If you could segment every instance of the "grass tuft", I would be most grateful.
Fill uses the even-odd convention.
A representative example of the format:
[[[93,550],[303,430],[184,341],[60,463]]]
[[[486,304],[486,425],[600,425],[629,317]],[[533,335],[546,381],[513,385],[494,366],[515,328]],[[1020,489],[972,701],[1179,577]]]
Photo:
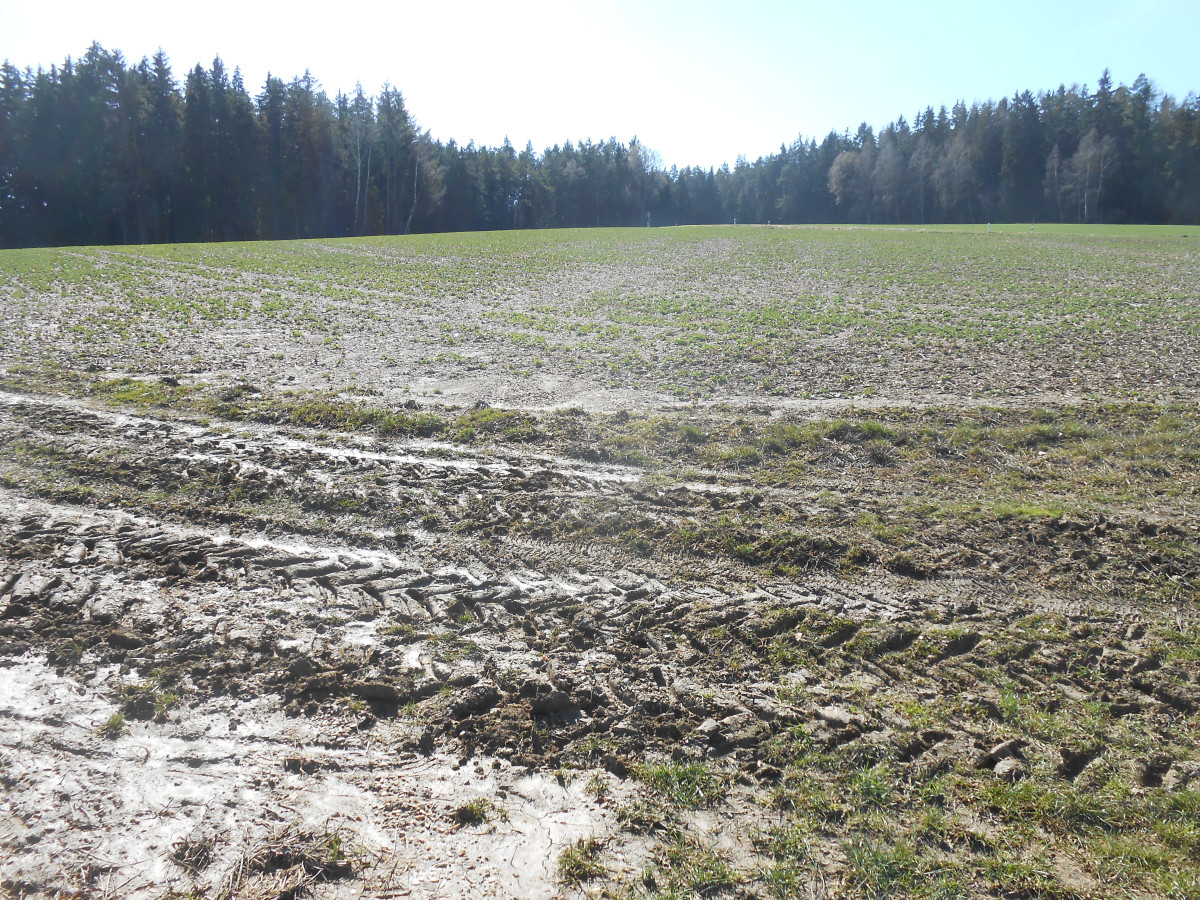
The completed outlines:
[[[557,866],[559,882],[573,886],[604,876],[606,871],[600,859],[604,844],[598,837],[578,838],[560,853]]]

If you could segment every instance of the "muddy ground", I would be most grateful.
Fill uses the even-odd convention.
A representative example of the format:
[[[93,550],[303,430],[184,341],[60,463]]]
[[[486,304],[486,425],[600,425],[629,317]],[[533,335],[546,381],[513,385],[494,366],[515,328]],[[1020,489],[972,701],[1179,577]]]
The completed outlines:
[[[1194,255],[1168,245],[1117,248],[1139,263],[1126,278],[1077,260],[1105,252],[1073,237],[1075,276],[1174,310],[1127,328],[1115,319],[1055,354],[1030,325],[1012,362],[1047,374],[996,396],[1005,347],[941,359],[938,345],[855,368],[859,337],[786,333],[819,362],[770,380],[771,359],[747,359],[754,378],[729,387],[720,353],[676,376],[664,352],[645,357],[646,376],[578,365],[600,350],[549,349],[544,366],[572,376],[561,382],[514,367],[524,342],[474,332],[480,347],[504,347],[484,372],[454,358],[419,364],[406,324],[423,334],[429,305],[389,306],[378,371],[349,359],[364,350],[343,330],[337,366],[269,318],[209,324],[157,357],[143,330],[102,338],[63,325],[84,316],[83,282],[33,295],[26,260],[6,282],[28,339],[7,342],[0,422],[0,893],[15,897],[1133,896],[1200,897],[1200,616],[1194,587],[1200,567],[1200,425],[1189,330],[1198,297]],[[569,308],[599,293],[669,294],[682,266],[710,254],[727,267],[731,238],[693,240],[677,260],[655,245],[608,268],[588,256],[577,273],[529,274],[524,282],[540,302],[572,283]],[[887,289],[902,300],[934,305],[906,256]],[[841,243],[833,250],[877,265],[897,251]],[[735,317],[738,278],[709,285]],[[1121,347],[1118,379],[1093,354],[1106,343]],[[798,278],[831,283],[812,249]],[[462,308],[472,322],[487,321],[487,291]],[[253,286],[279,276],[264,268],[241,277]],[[263,350],[229,363],[243,341]],[[179,263],[171,277],[210,278]],[[446,323],[452,300],[430,295]]]

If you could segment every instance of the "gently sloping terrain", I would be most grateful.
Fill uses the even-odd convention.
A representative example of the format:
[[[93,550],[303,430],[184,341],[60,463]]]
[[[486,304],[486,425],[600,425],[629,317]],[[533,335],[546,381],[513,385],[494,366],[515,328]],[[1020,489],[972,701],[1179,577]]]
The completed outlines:
[[[149,313],[114,353],[68,329],[6,374],[0,403],[0,890],[15,896],[925,896],[1200,896],[1200,619],[1196,598],[1200,423],[1185,365],[1159,387],[1157,363],[1128,368],[1130,387],[1091,398],[1057,383],[1074,401],[1048,404],[1036,388],[989,403],[988,370],[952,404],[881,404],[861,395],[825,412],[762,388],[693,405],[660,404],[662,385],[614,395],[584,378],[590,397],[641,399],[633,408],[465,408],[414,400],[385,375],[358,374],[358,391],[307,389],[324,365],[292,347],[249,379],[226,375],[227,359],[139,356],[144,328],[176,329],[180,319]],[[707,252],[724,272],[729,242],[774,253],[789,231],[685,232],[679,261],[660,247],[678,234],[625,235],[611,260],[596,233],[522,238],[586,260],[608,279],[628,267],[661,297]],[[1197,280],[1189,252],[1150,242],[1158,267],[1148,276],[1128,262],[1148,249],[1103,245],[1125,261],[1094,263],[1117,296],[1173,272],[1173,321],[1190,322]],[[949,278],[935,265],[929,290],[905,255],[889,271],[898,301],[938,306]],[[868,269],[878,238],[798,230]],[[1148,320],[1113,322],[1160,351],[1186,333]],[[399,241],[320,245],[356,259],[414,252]],[[192,339],[218,345],[262,322],[229,314]],[[520,253],[484,253],[465,236],[460,250],[512,278]],[[903,235],[934,258],[960,251],[937,235]],[[51,297],[41,309],[40,333],[58,330],[63,309]],[[529,275],[529,293],[552,290],[558,270]],[[245,249],[259,269],[281,265],[266,246]],[[109,289],[90,274],[62,295]],[[1070,370],[1049,343],[1041,366]],[[445,399],[471,383],[447,373]],[[120,371],[84,372],[85,355]],[[811,339],[793,324],[780,345]],[[166,248],[156,255],[233,251]],[[387,354],[410,352],[402,331]],[[897,385],[917,376],[898,362]],[[525,376],[494,378],[497,391]]]
[[[448,402],[529,408],[644,409],[677,398],[818,409],[849,400],[876,405],[1079,402],[1088,398],[1196,401],[1200,379],[1200,312],[1196,304],[1196,228],[1144,229],[1098,235],[1054,233],[1049,225],[1034,235],[892,229],[756,228],[623,229],[430,235],[398,239],[5,251],[0,282],[8,322],[0,352],[6,364],[175,375],[221,373],[303,390],[365,390],[390,403],[435,393]]]

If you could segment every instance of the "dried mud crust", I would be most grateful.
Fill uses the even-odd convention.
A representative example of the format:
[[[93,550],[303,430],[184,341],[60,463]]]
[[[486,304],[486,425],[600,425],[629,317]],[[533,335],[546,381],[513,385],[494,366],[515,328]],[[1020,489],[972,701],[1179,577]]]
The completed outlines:
[[[0,438],[8,455],[0,491],[0,743],[2,889],[16,896],[161,896],[166,890],[212,896],[548,895],[586,893],[866,894],[890,871],[905,891],[924,881],[996,895],[1045,892],[1098,897],[1111,877],[1152,895],[1171,893],[1152,867],[1113,876],[1125,839],[1168,855],[1194,846],[1200,712],[1194,520],[1187,494],[1126,515],[1015,517],[923,535],[900,560],[865,546],[848,524],[811,534],[747,530],[797,505],[797,491],[726,471],[656,470],[586,460],[561,437],[533,446],[374,439],[241,423],[221,426],[8,394],[0,405]],[[823,437],[837,457],[805,484],[848,491],[849,476],[880,511],[904,493],[891,460],[858,441]],[[715,541],[706,530],[737,521],[734,541]]]

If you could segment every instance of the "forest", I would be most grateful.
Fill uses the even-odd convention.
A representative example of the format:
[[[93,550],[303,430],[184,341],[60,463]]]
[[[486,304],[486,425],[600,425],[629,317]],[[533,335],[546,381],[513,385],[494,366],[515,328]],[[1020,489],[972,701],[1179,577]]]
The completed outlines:
[[[1158,91],[1146,75],[1115,87],[1106,69],[1094,89],[1079,85],[918,111],[910,123],[903,115],[877,131],[869,125],[781,145],[777,153],[717,169],[664,167],[659,156],[636,139],[568,142],[541,150],[443,142],[417,124],[396,87],[329,98],[311,73],[286,81],[270,75],[256,96],[218,57],[207,70],[199,64],[179,83],[164,52],[130,65],[121,53],[93,44],[80,58],[35,71],[5,62],[0,70],[0,243],[2,247],[298,238],[524,228],[732,223],[1200,222],[1200,98],[1193,92],[1181,101]]]

